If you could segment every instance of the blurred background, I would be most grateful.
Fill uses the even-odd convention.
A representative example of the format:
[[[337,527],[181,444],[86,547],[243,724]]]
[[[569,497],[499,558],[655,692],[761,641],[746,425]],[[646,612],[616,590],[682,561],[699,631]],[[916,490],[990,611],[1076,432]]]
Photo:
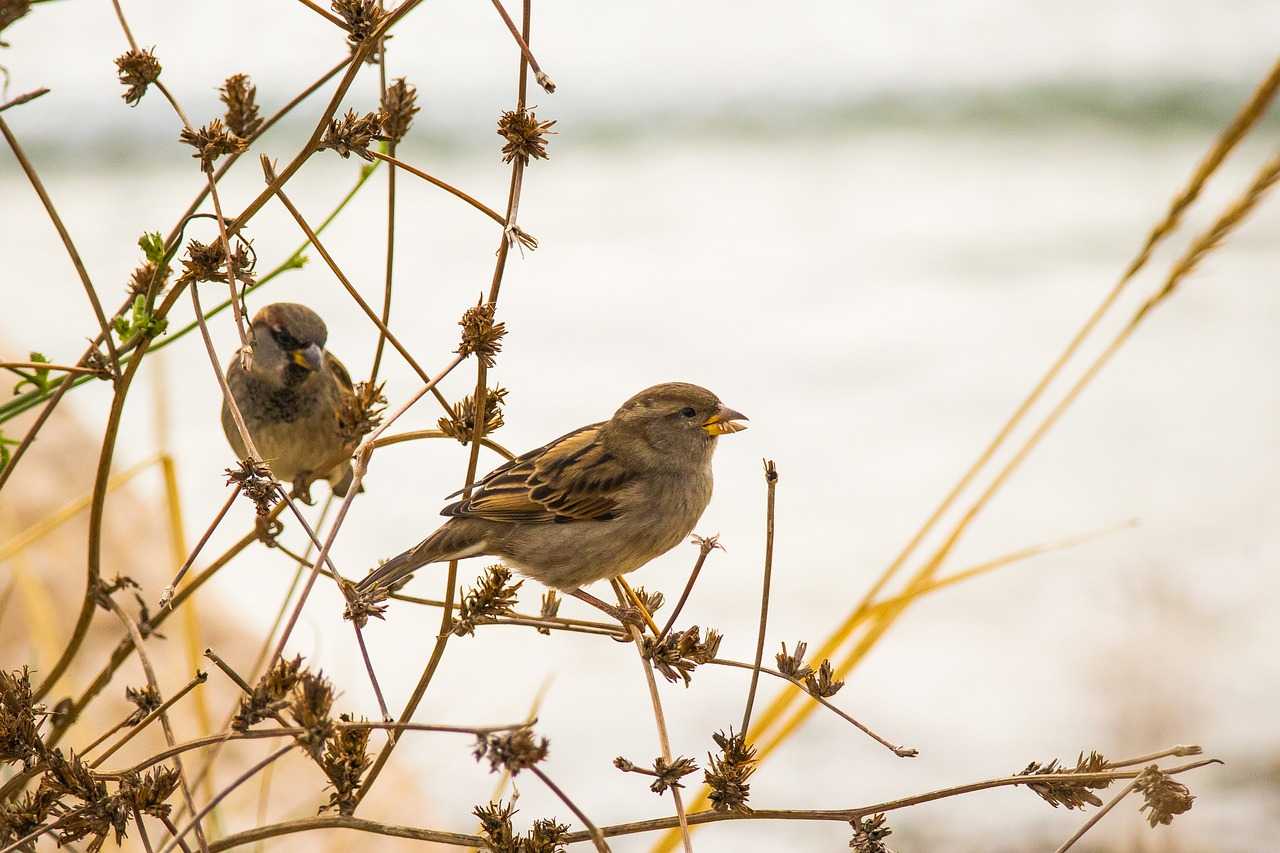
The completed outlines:
[[[716,498],[696,530],[723,537],[682,619],[725,632],[724,657],[753,655],[765,519],[761,456],[778,462],[777,539],[766,661],[782,641],[819,643],[849,612],[1111,286],[1218,132],[1276,60],[1280,18],[1272,2],[883,2],[586,4],[548,0],[534,4],[532,48],[559,91],[530,93],[538,118],[557,119],[549,159],[526,170],[519,222],[542,246],[509,264],[498,313],[511,329],[492,378],[511,391],[498,441],[518,452],[609,413],[636,390],[663,380],[697,381],[751,417],[751,430],[720,442]],[[1199,796],[1193,811],[1152,832],[1127,800],[1078,850],[1270,851],[1280,836],[1280,622],[1274,618],[1280,538],[1278,212],[1269,203],[1148,320],[972,528],[947,566],[957,570],[1020,548],[1137,521],[1086,542],[922,598],[883,638],[834,701],[894,741],[921,749],[917,760],[899,760],[827,712],[815,714],[753,777],[753,806],[838,809],[1007,773],[1090,748],[1118,758],[1196,742],[1227,763],[1183,778]],[[4,33],[8,97],[45,85],[52,94],[4,114],[48,186],[108,308],[123,300],[142,231],[168,231],[203,181],[170,108],[154,90],[133,110],[123,103],[112,60],[127,49],[109,3],[44,2]],[[616,754],[647,762],[658,749],[634,650],[599,638],[493,626],[452,642],[417,719],[460,724],[521,720],[544,685],[539,728],[552,742],[547,770],[599,824],[664,815],[671,804],[609,765]],[[418,86],[421,111],[399,155],[499,208],[508,180],[493,122],[513,104],[517,52],[490,4],[440,0],[420,7],[394,30],[387,71]],[[230,73],[250,73],[267,115],[344,55],[342,34],[300,4],[128,2],[124,6],[140,45],[155,45],[167,83],[198,125],[222,113],[215,90]],[[494,224],[432,186],[401,176],[393,328],[428,371],[447,363],[461,312],[490,281]],[[0,156],[0,358],[74,361],[95,324],[58,239],[9,153]],[[159,408],[177,465],[188,539],[200,533],[226,498],[220,474],[233,460],[218,423],[219,391],[195,334],[160,352],[131,395],[116,456],[121,469],[155,452]],[[380,450],[331,556],[355,577],[434,530],[442,497],[462,485],[467,449],[439,440]],[[960,851],[1050,850],[1084,820],[1010,787],[891,814],[896,849]],[[396,789],[367,803],[368,818],[469,832],[495,781],[457,739],[430,734],[405,740],[392,761]],[[0,501],[0,537],[8,538],[39,514],[18,512],[17,495],[39,493],[52,506],[89,490],[110,389],[95,383],[73,392],[56,413],[63,438],[38,444]],[[258,546],[216,577],[200,611],[229,658],[249,662],[294,573],[287,556]],[[306,301],[328,321],[331,347],[358,379],[368,374],[376,337],[314,251],[308,264],[249,297],[251,311],[273,300]],[[1213,178],[1202,201],[1131,289],[1097,341],[1106,341],[1182,250],[1274,153],[1280,121],[1266,119]],[[690,688],[661,684],[675,752],[705,760],[711,733],[739,719],[749,673],[702,667]],[[342,710],[378,714],[333,586],[319,583],[290,645],[343,686]],[[371,303],[382,296],[386,176],[380,169],[324,236],[327,247]],[[148,577],[152,601],[174,567],[162,547],[140,565],[140,547],[164,536],[159,477],[145,476],[108,502],[108,528],[124,538],[105,569]],[[366,631],[391,707],[404,703],[431,649],[439,612],[403,605]],[[846,825],[751,822],[704,827],[693,836],[698,851],[838,850],[850,835]],[[355,183],[361,165],[324,152],[288,185],[291,197],[314,223]],[[78,599],[85,539],[73,523],[62,548],[24,566],[58,601]],[[50,647],[22,625],[25,598],[0,613],[0,665],[51,664]],[[271,203],[249,229],[263,271],[287,257],[303,239],[286,212]],[[266,818],[308,817],[322,801],[318,771],[296,758]],[[324,107],[317,97],[254,145],[282,163],[292,157]],[[683,546],[632,577],[675,600],[697,551]],[[254,156],[244,158],[221,184],[224,208],[240,210],[263,186]],[[518,823],[566,810],[537,783],[521,779]],[[391,350],[382,368],[393,407],[420,383]],[[253,524],[250,505],[239,502],[204,553],[217,554]],[[357,837],[309,835],[267,844],[269,849],[342,849]],[[377,106],[377,73],[360,75],[345,102],[360,111]],[[226,817],[228,831],[253,825],[256,790]],[[431,428],[441,412],[426,399],[398,427]],[[444,570],[421,571],[409,591],[436,598]],[[466,367],[441,386],[451,400],[470,392],[475,375]],[[236,344],[226,313],[211,328],[226,357]],[[654,837],[618,838],[615,851],[650,850]],[[536,611],[541,588],[526,582],[520,609]],[[360,837],[361,848],[390,849],[409,842]],[[469,584],[486,562],[470,560],[460,575]],[[561,614],[593,618],[574,601]]]

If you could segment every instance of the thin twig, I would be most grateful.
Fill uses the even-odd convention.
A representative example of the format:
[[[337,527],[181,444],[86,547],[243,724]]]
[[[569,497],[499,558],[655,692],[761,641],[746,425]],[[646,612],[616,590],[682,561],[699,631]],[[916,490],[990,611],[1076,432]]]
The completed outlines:
[[[33,100],[47,94],[50,90],[44,86],[33,91],[18,96],[0,105],[0,113],[8,109]]]
[[[769,606],[774,540],[775,494],[778,476],[775,464],[770,460],[763,460],[764,474],[767,488],[766,538],[760,613],[754,666],[740,729],[745,735],[749,728],[763,654]]]
[[[180,700],[190,691],[207,680],[207,674],[203,672],[197,672],[194,678],[178,691],[164,701],[135,725],[125,735],[91,763],[89,768],[96,768],[147,727],[151,722],[159,717]],[[82,758],[93,746],[89,746],[81,754]]]
[[[204,546],[221,522],[240,493],[242,488],[241,484],[236,484],[222,507],[200,538],[190,554],[165,589],[158,605],[163,608],[169,605],[177,587],[198,557]]]
[[[1104,805],[1095,813],[1089,817],[1086,821],[1075,833],[1056,849],[1055,853],[1064,853],[1068,850],[1122,800],[1136,789],[1139,780],[1135,778]]]
[[[567,794],[554,783],[545,772],[535,765],[527,768],[544,783],[575,815],[585,826],[594,845],[599,853],[609,853],[610,848],[600,831],[595,825]]]
[[[692,541],[699,546],[699,554],[682,593],[666,623],[659,634],[656,642],[660,645],[669,633],[683,608],[699,576],[705,562],[711,551],[720,546],[718,540],[718,536],[713,535],[709,537],[694,537]]]

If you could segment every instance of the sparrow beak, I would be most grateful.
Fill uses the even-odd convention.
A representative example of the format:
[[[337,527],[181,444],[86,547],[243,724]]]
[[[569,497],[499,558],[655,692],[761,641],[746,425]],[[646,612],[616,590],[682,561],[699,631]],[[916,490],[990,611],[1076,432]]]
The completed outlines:
[[[747,429],[746,425],[735,422],[741,420],[749,420],[746,416],[723,405],[703,423],[702,428],[708,435],[716,436],[738,432]]]
[[[317,371],[321,368],[323,355],[322,351],[316,344],[312,343],[302,349],[294,350],[290,353],[291,360],[297,365],[312,371]]]

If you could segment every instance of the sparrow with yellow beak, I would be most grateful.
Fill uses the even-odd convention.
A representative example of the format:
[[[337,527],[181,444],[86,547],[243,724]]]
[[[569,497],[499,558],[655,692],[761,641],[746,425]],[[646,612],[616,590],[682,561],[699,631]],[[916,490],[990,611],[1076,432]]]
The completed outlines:
[[[276,302],[261,309],[254,318],[250,330],[251,361],[248,369],[242,368],[239,356],[234,357],[225,374],[231,391],[257,449],[278,479],[292,484],[297,495],[310,502],[309,487],[314,480],[328,480],[336,496],[345,496],[353,476],[350,458],[355,443],[350,426],[343,422],[355,408],[355,396],[350,376],[340,361],[324,349],[328,332],[321,318],[305,305]],[[222,415],[223,432],[241,460],[248,456],[229,407],[224,400]]]
[[[358,583],[358,590],[395,586],[423,565],[482,555],[498,557],[523,574],[586,601],[620,618],[626,615],[580,589],[588,583],[629,573],[682,542],[691,532],[712,497],[711,459],[719,436],[744,429],[745,416],[721,404],[712,392],[692,384],[675,382],[653,386],[628,399],[609,420],[582,427],[495,469],[473,486],[469,495],[441,510],[450,519],[419,544],[382,564]]]

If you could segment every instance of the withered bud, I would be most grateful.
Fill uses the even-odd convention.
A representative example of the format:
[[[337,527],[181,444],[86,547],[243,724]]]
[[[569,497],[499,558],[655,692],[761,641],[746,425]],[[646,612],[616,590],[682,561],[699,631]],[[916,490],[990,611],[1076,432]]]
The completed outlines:
[[[558,822],[553,817],[534,821],[523,843],[522,853],[565,853],[566,836],[569,832],[569,826]]]
[[[1086,805],[1101,806],[1103,801],[1090,790],[1106,789],[1111,783],[1109,779],[1094,782],[1065,781],[1061,782],[1043,781],[1027,784],[1030,789],[1055,808],[1062,805],[1069,809],[1083,809]],[[1097,773],[1105,771],[1108,766],[1104,757],[1095,751],[1086,756],[1082,751],[1075,767],[1062,767],[1056,758],[1044,765],[1033,761],[1022,771],[1015,775],[1031,775]]]
[[[644,657],[651,660],[657,670],[671,683],[683,678],[686,688],[691,682],[691,674],[698,666],[716,657],[723,636],[713,629],[708,629],[704,640],[701,636],[699,627],[695,625],[685,631],[671,631],[659,644],[655,638],[646,634],[641,650]]]
[[[348,816],[354,813],[358,793],[363,775],[372,762],[366,751],[371,729],[363,727],[335,727],[325,746],[325,751],[320,760],[320,765],[334,789],[327,805],[321,807],[320,812],[331,809]],[[352,722],[352,717],[344,714],[339,718],[344,722]]]
[[[166,265],[161,271],[154,262],[147,261],[135,269],[131,277],[128,287],[129,293],[133,295],[145,295],[149,292],[153,281],[156,281],[156,292],[160,294],[165,288],[166,280],[169,274],[169,269]]]
[[[708,767],[704,774],[704,781],[711,789],[709,798],[715,811],[749,814],[752,810],[746,805],[751,789],[748,780],[756,770],[756,751],[754,747],[746,744],[744,734],[735,734],[731,727],[727,735],[720,731],[713,735],[713,740],[720,749],[719,756],[708,753]]]
[[[343,582],[342,587],[347,600],[343,615],[344,619],[353,621],[357,627],[363,628],[370,617],[381,619],[385,618],[384,614],[388,606],[385,602],[390,593],[388,588],[380,584],[366,590],[357,590],[353,585]]]
[[[775,658],[779,671],[792,678],[802,680],[813,672],[812,668],[803,663],[808,643],[801,641],[796,643],[794,653],[788,653],[785,641],[781,645],[781,652],[777,653]]]
[[[521,853],[521,841],[512,828],[511,817],[516,811],[514,802],[508,804],[501,800],[491,802],[486,806],[476,806],[472,811],[480,822],[482,831],[487,839],[489,848],[500,853]]]
[[[333,0],[331,8],[344,22],[348,31],[347,41],[353,52],[368,38],[386,15],[385,9],[375,0]],[[376,51],[371,51],[366,60],[371,63],[377,61]]]
[[[636,597],[647,612],[651,616],[657,613],[663,606],[665,602],[665,597],[663,593],[656,590],[651,592],[642,586],[638,586],[633,589]]]
[[[478,736],[473,755],[477,761],[489,760],[491,772],[496,772],[500,767],[506,769],[512,776],[516,776],[522,770],[533,766],[547,758],[549,744],[547,738],[536,738],[527,726],[512,731]]]
[[[555,120],[542,122],[538,121],[534,113],[523,108],[502,113],[498,121],[497,133],[507,141],[502,149],[503,161],[509,163],[517,160],[523,165],[527,166],[531,159],[549,159],[545,148],[548,143],[547,135],[556,133],[550,129],[556,124]]]
[[[301,656],[297,656],[291,660],[280,659],[257,683],[250,694],[241,698],[239,710],[230,725],[235,731],[242,731],[276,713],[288,704],[288,696],[298,681],[303,670]]]
[[[632,772],[637,769],[634,763],[622,756],[619,756],[614,759],[613,764],[618,770],[625,772]]]
[[[126,700],[135,705],[136,709],[126,720],[126,725],[131,727],[137,725],[153,711],[160,707],[162,701],[159,692],[149,684],[140,688],[125,687]]]
[[[302,670],[293,688],[289,709],[294,722],[304,730],[296,739],[315,760],[321,761],[321,753],[335,731],[330,715],[335,697],[333,685],[322,674]]]
[[[262,127],[263,121],[259,114],[259,108],[256,102],[256,89],[247,74],[235,74],[227,78],[218,93],[227,110],[225,117],[226,124],[231,132],[242,139],[249,139]]]
[[[193,147],[196,151],[192,156],[200,160],[202,169],[206,171],[212,171],[213,163],[220,157],[227,154],[236,154],[246,149],[248,144],[245,140],[228,131],[221,119],[215,118],[202,128],[194,129],[184,127],[179,136],[180,141]]]
[[[496,363],[495,356],[501,349],[501,340],[506,334],[505,323],[494,323],[496,307],[495,303],[479,301],[476,306],[467,309],[459,323],[462,328],[462,337],[460,345],[455,351],[465,357],[474,353],[479,360],[487,367],[493,367]]]
[[[401,142],[411,127],[414,115],[421,110],[416,104],[417,88],[409,84],[402,77],[397,79],[386,89],[381,102],[383,117],[382,127],[384,135],[393,142]]]
[[[362,116],[350,108],[342,119],[332,118],[319,147],[332,149],[345,159],[353,153],[368,162],[374,159],[368,150],[368,145],[380,135],[383,117],[381,111],[368,113]]]
[[[46,750],[39,733],[38,717],[43,719],[44,706],[35,703],[30,681],[30,671],[27,666],[12,671],[0,670],[0,764],[21,764],[25,769]]]
[[[238,462],[239,468],[229,468],[225,470],[228,485],[237,484],[245,496],[256,505],[257,516],[264,517],[269,514],[273,504],[279,500],[279,484],[272,476],[268,468],[255,460],[242,460]]]
[[[828,698],[835,695],[843,687],[845,682],[834,678],[833,667],[828,659],[824,659],[821,664],[816,674],[812,672],[806,676],[805,681],[806,690],[813,695]]]
[[[381,423],[386,404],[386,398],[383,392],[384,382],[373,385],[368,382],[358,382],[354,387],[354,395],[347,401],[339,415],[339,429],[345,443],[353,445],[366,435],[371,432]]]
[[[669,788],[684,788],[681,778],[697,771],[698,767],[696,763],[692,758],[677,756],[670,762],[661,757],[655,759],[653,771],[656,778],[650,786],[650,790],[658,794],[664,793]]]
[[[869,818],[850,820],[854,833],[849,843],[849,847],[857,853],[890,853],[889,849],[884,843],[884,839],[892,834],[892,830],[886,824],[886,817],[884,813],[878,813]]]
[[[461,401],[450,405],[450,416],[440,418],[437,423],[441,431],[457,440],[464,445],[468,444],[474,435],[476,424],[475,401],[473,395],[467,395]],[[484,421],[481,435],[486,436],[505,425],[502,408],[509,391],[499,386],[488,388],[484,396]]]
[[[177,789],[180,783],[180,777],[177,770],[164,765],[159,765],[142,774],[130,773],[121,780],[120,791],[121,796],[131,807],[144,814],[148,814],[163,820],[169,817],[172,807],[165,802]]]
[[[130,50],[115,59],[120,82],[128,88],[122,97],[128,106],[136,106],[145,94],[150,84],[157,80],[162,69],[152,49],[142,50]]]
[[[473,635],[476,625],[497,617],[510,614],[516,602],[518,591],[524,581],[510,582],[513,574],[505,565],[496,564],[486,568],[485,573],[473,588],[468,589],[462,596],[452,630],[455,636]]]
[[[1151,765],[1144,769],[1136,781],[1136,790],[1143,794],[1144,802],[1140,809],[1145,815],[1151,827],[1171,824],[1174,817],[1190,810],[1196,798],[1187,786],[1173,779],[1155,765]]]

